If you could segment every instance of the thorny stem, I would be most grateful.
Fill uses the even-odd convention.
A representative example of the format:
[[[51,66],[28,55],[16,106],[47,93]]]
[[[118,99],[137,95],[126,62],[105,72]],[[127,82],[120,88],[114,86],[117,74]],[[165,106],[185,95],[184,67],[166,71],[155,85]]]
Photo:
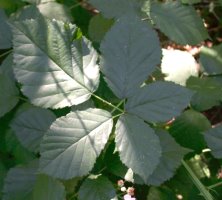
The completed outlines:
[[[207,189],[200,181],[197,177],[192,170],[184,160],[182,160],[182,164],[187,171],[190,176],[192,180],[192,181],[195,185],[206,200],[214,200],[214,199],[210,193]]]
[[[123,112],[125,111],[120,108],[105,100],[98,96],[94,94],[91,95],[93,96],[104,103],[108,105],[109,105],[109,106],[114,108],[122,113],[125,113]]]

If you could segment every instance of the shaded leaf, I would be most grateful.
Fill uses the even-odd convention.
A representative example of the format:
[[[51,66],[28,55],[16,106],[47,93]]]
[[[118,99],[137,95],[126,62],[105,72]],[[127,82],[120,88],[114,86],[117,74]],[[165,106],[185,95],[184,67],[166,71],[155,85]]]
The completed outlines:
[[[13,109],[18,102],[19,98],[18,100],[19,93],[16,87],[14,82],[6,75],[0,73],[0,117],[1,117],[11,110],[12,109]]]
[[[158,28],[167,36],[172,40],[178,43],[186,45],[187,44],[194,45],[198,44],[209,37],[201,18],[198,16],[194,8],[190,6],[187,6],[182,4],[178,1],[169,1],[171,2],[161,3],[153,3],[151,7],[151,15],[152,19]]]
[[[187,107],[193,93],[187,89],[181,86],[175,84],[171,82],[163,82],[159,81],[148,85],[143,87],[135,92],[134,96],[129,98],[126,104],[126,109],[128,113],[134,114],[148,121],[153,122],[163,122],[179,115],[182,110]]]
[[[97,59],[97,53],[92,47],[90,42],[85,37],[75,40],[74,35],[77,29],[74,25],[61,23],[55,20],[51,21],[42,18],[38,18],[38,20],[28,20],[21,22],[16,22],[14,28],[14,38],[13,42],[14,46],[14,61],[16,64],[14,69],[17,80],[23,85],[22,90],[25,95],[29,97],[32,103],[42,107],[61,108],[82,103],[90,98],[92,92],[97,89],[99,80],[99,69],[96,63]]]
[[[70,179],[74,177],[85,175],[92,169],[97,158],[104,147],[108,139],[111,132],[113,123],[112,120],[112,116],[106,111],[98,109],[86,109],[88,110],[72,112],[67,115],[56,120],[52,125],[49,130],[46,134],[43,140],[41,147],[40,170],[45,173],[54,177],[65,179]]]
[[[177,200],[176,196],[173,191],[167,188],[163,188],[151,187],[149,191],[149,193],[147,197],[147,200]]]
[[[221,135],[222,131],[222,125],[220,125],[218,126],[207,131],[206,131],[204,136],[208,146],[211,150],[212,154],[217,158],[219,159],[222,158],[222,133]]]
[[[197,153],[201,153],[201,152],[206,146],[206,144],[204,140],[204,134],[203,136],[204,131],[205,131],[211,127],[211,125],[207,118],[202,114],[193,110],[187,110],[173,122],[169,129],[170,134],[172,135],[179,144],[185,147],[189,148],[193,150]]]
[[[146,22],[142,22],[139,18],[133,15],[126,15],[119,19],[105,36],[101,44],[100,50],[102,52],[101,69],[109,86],[115,94],[115,95],[121,99],[131,96],[135,93],[135,89],[139,88],[140,86],[145,80],[153,71],[155,69],[156,65],[160,63],[161,57],[161,51],[159,43],[157,36],[155,32]]]
[[[79,190],[78,196],[79,198],[79,200],[110,200],[115,197],[115,190],[111,182],[104,176],[97,176],[91,175],[83,182]]]
[[[13,58],[12,54],[9,54],[4,60],[1,65],[0,68],[0,74],[3,74],[7,76],[8,77],[10,78],[8,79],[14,80],[15,78],[14,79],[13,66]]]
[[[151,175],[157,166],[161,155],[161,148],[160,144],[159,139],[155,134],[153,129],[152,129],[145,123],[140,119],[133,115],[125,114],[120,117],[116,125],[116,139],[115,139],[117,150],[119,151],[121,160],[127,167],[132,169],[136,174],[140,175],[143,180],[147,180],[148,176]]]
[[[33,192],[33,200],[65,200],[65,189],[63,185],[58,181],[48,176],[41,174],[37,176],[37,178],[36,183]]]
[[[42,140],[42,138],[50,126],[52,122],[56,119],[55,115],[51,112],[47,110],[40,108],[31,108],[19,114],[14,118],[11,124],[11,127],[14,131],[18,139],[24,147],[25,147],[31,151],[38,152],[39,150],[40,143]]]
[[[36,179],[37,167],[38,166],[37,162],[32,162],[32,163],[26,166],[17,167],[10,169],[5,180],[5,182],[3,192],[3,200],[32,200],[32,194]]]

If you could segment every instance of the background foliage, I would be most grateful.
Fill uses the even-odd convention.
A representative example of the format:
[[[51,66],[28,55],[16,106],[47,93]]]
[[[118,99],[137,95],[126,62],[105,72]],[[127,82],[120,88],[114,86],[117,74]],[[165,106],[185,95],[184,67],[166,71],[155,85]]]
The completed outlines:
[[[205,199],[209,200],[222,198],[222,170],[221,166],[222,148],[221,102],[222,98],[221,86],[222,82],[222,25],[222,1],[185,0],[167,1],[135,0],[91,0],[87,1],[67,0],[0,0],[0,159],[0,198],[4,200],[105,200],[126,199],[128,194],[128,199],[147,200]]]

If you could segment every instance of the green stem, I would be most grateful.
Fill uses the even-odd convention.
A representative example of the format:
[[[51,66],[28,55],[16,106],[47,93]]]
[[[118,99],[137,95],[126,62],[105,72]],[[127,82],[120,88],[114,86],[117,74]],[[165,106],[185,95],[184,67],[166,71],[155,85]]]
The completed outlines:
[[[109,105],[109,106],[114,108],[122,113],[124,113],[124,110],[123,110],[109,102],[94,94],[91,95],[93,96],[102,102],[108,105]]]
[[[77,3],[70,7],[70,10],[75,8],[81,5],[82,2],[78,2],[80,3]]]
[[[217,183],[207,187],[209,190],[222,185],[222,182],[219,182]]]
[[[119,108],[119,107],[123,102],[124,104],[125,99],[121,101],[115,106]],[[116,108],[115,108],[110,112],[112,113],[116,111]]]
[[[187,171],[191,178],[193,182],[203,196],[206,200],[214,200],[214,199],[207,189],[206,188],[200,181],[197,177],[192,170],[184,160],[182,160],[182,164]]]
[[[8,54],[12,52],[12,49],[9,50],[0,55],[0,58],[3,57]]]

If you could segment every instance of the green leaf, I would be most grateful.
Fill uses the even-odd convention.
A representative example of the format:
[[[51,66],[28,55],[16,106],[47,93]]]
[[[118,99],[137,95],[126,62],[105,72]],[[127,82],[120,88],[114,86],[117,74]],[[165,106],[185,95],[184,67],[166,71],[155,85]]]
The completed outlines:
[[[33,188],[35,184],[36,179],[37,167],[37,162],[32,162],[32,163],[26,166],[17,167],[10,169],[5,180],[5,182],[3,192],[3,200],[33,200],[32,196]]]
[[[91,18],[88,29],[89,36],[93,41],[97,42],[101,42],[101,41],[106,33],[110,28],[113,24],[113,20],[104,18],[103,16],[99,14]]]
[[[177,200],[176,195],[175,196],[174,192],[167,188],[163,188],[159,187],[160,188],[155,187],[151,187],[149,190],[149,193],[147,197],[147,200]]]
[[[50,111],[40,108],[32,108],[25,111],[18,115],[14,118],[11,124],[11,128],[12,128],[21,144],[25,147],[31,151],[36,152],[40,151],[39,150],[40,143],[42,140],[42,138],[45,133],[56,118],[56,116]]]
[[[79,200],[110,200],[115,197],[115,190],[112,184],[105,176],[100,176],[102,175],[97,176],[91,175],[84,181],[79,190],[78,196],[79,198]]]
[[[138,1],[136,0],[89,0],[90,4],[91,4],[95,7],[107,18],[118,18],[129,13],[138,13],[140,10],[140,5]]]
[[[10,78],[8,79],[15,80],[13,70],[13,64],[14,66],[13,62],[13,58],[12,54],[9,54],[4,60],[1,65],[0,68],[0,74],[3,74],[7,76],[8,77]]]
[[[196,4],[201,2],[201,0],[182,0],[180,1],[184,4]]]
[[[19,93],[13,81],[7,76],[0,73],[0,117],[1,117],[14,108],[15,106],[18,102],[18,97]]]
[[[158,186],[173,176],[176,170],[180,165],[184,155],[189,152],[189,151],[177,144],[173,138],[165,131],[158,130],[156,132],[160,139],[160,144],[162,148],[162,155],[160,159],[160,162],[157,167],[152,174],[148,178],[146,182],[147,184],[154,185]]]
[[[117,150],[119,151],[121,160],[127,167],[132,169],[135,173],[141,176],[144,181],[151,175],[157,166],[161,155],[161,148],[160,144],[159,139],[155,134],[153,129],[152,129],[145,123],[140,119],[132,115],[126,114],[121,116],[118,121],[116,125],[116,139],[115,139]]]
[[[211,129],[206,132],[205,133],[204,138],[205,136],[205,142],[206,140],[207,144],[211,150],[212,153],[216,158],[221,159],[222,157],[222,133],[221,135],[222,129],[222,125],[220,125],[216,127]]]
[[[185,45],[187,44],[194,45],[198,44],[209,37],[207,32],[200,17],[197,14],[194,8],[190,6],[183,5],[178,1],[169,1],[171,2],[161,3],[153,3],[151,7],[151,15],[152,19],[158,28],[167,36],[172,40],[178,43]]]
[[[63,185],[58,181],[48,176],[41,174],[37,176],[37,178],[36,183],[33,192],[33,200],[65,200],[65,189]]]
[[[137,17],[133,15],[126,15],[119,19],[110,30],[106,35],[104,39],[101,44],[102,59],[101,62],[101,69],[109,86],[113,91],[120,99],[129,97],[133,95],[135,91],[155,69],[156,65],[160,63],[161,57],[161,51],[159,42],[157,36],[155,32],[147,23],[142,21]]]
[[[7,23],[7,15],[6,17],[5,13],[3,9],[0,9],[0,49],[6,49],[11,48],[12,44],[11,41],[12,37],[11,30],[8,24]]]
[[[218,74],[222,74],[222,44],[220,44],[220,45],[212,47],[213,48],[202,47],[200,53],[200,61],[201,65],[206,73],[212,75]]]
[[[221,83],[218,82],[212,78],[200,78],[190,77],[187,82],[187,87],[195,91],[196,91],[191,100],[191,104],[194,109],[199,111],[203,111],[209,109],[214,106],[219,105],[221,101],[222,95]]]
[[[201,152],[206,146],[206,144],[204,140],[204,134],[203,136],[204,131],[205,131],[211,127],[211,125],[207,118],[202,114],[193,110],[187,110],[173,122],[174,123],[170,126],[169,131],[171,134],[179,144],[185,147],[189,148],[193,150],[197,153],[201,153]]]
[[[134,114],[143,119],[152,122],[163,122],[169,120],[173,117],[178,116],[183,109],[187,106],[192,96],[192,92],[181,86],[175,84],[171,82],[163,82],[159,81],[148,85],[143,87],[135,92],[134,96],[129,98],[126,104],[126,109],[128,113]]]
[[[46,134],[43,140],[41,147],[40,170],[45,173],[52,176],[64,179],[68,179],[79,176],[86,175],[92,168],[97,158],[104,147],[108,139],[111,132],[113,123],[112,120],[112,116],[106,111],[99,109],[86,109],[88,110],[72,112],[67,115],[56,120],[52,125],[49,130]]]
[[[76,26],[69,24],[65,24],[56,20],[50,21],[39,17],[38,20],[28,20],[21,22],[16,22],[14,28],[14,38],[13,42],[14,46],[14,61],[16,64],[14,68],[15,74],[19,82],[23,84],[22,90],[25,95],[28,96],[33,104],[46,108],[61,108],[79,104],[89,99],[92,93],[97,89],[99,81],[99,69],[96,63],[97,59],[97,53],[86,38],[75,40],[74,35],[77,30]]]

